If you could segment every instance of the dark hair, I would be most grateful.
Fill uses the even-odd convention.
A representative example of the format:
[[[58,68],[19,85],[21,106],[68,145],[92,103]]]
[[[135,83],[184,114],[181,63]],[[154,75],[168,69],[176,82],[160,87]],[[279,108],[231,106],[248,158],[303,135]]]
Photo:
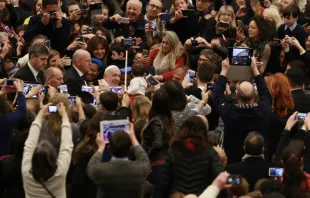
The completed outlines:
[[[77,6],[81,7],[79,3],[80,2],[74,1],[76,0],[72,0],[68,2],[65,8],[65,13],[66,11],[67,16],[69,16],[69,9],[68,8],[73,5],[79,5]]]
[[[149,114],[149,120],[153,119],[151,118],[159,117],[163,123],[164,125],[168,127],[167,132],[168,136],[171,138],[174,134],[174,121],[172,117],[171,108],[172,106],[168,95],[165,89],[161,88],[155,91],[153,96],[152,103]],[[142,140],[143,138],[143,132],[142,134]]]
[[[85,112],[85,117],[88,119],[90,119],[96,114],[97,110],[93,105],[89,104],[84,104],[83,108],[84,114]]]
[[[133,76],[137,77],[141,77],[144,76],[145,72],[146,74],[146,67],[141,63],[136,63],[138,64],[133,64],[131,72],[132,72]]]
[[[80,139],[83,139],[84,137],[87,133],[90,121],[91,120],[86,119],[81,123],[80,124],[79,128],[80,134]]]
[[[291,17],[297,18],[300,14],[300,10],[298,6],[296,5],[291,4],[289,5],[285,8],[284,7],[283,13],[283,17],[288,17],[293,16]]]
[[[209,59],[209,61],[210,61],[215,64],[218,64],[219,60],[220,62],[220,58],[213,50],[207,49],[205,49],[201,51],[199,55],[199,56],[203,55]]]
[[[49,55],[49,51],[47,47],[43,45],[39,44],[35,44],[31,46],[30,47],[28,53],[29,51],[29,60],[33,54],[36,57],[40,55]]]
[[[117,44],[113,44],[111,48],[111,52],[114,51],[118,53],[119,55],[122,51],[122,53],[125,53],[126,50],[124,46],[120,44],[116,43]]]
[[[42,6],[44,9],[49,5],[58,5],[58,0],[42,0]]]
[[[31,44],[32,46],[34,42],[38,39],[43,39],[45,41],[49,39],[44,35],[40,34],[36,36],[31,40]]]
[[[262,179],[265,181],[262,181],[262,182],[259,186],[257,190],[259,190],[262,194],[266,195],[265,194],[273,193],[271,192],[276,192],[281,193],[282,191],[282,184],[280,180],[268,179]],[[260,181],[261,180],[257,181],[260,182]],[[257,186],[257,183],[256,184]]]
[[[100,95],[100,103],[104,108],[105,110],[110,111],[115,111],[117,109],[118,105],[118,98],[117,94],[111,91],[107,91],[101,94]]]
[[[53,177],[56,172],[57,168],[57,155],[56,151],[54,147],[50,142],[46,140],[42,140],[37,146],[33,154],[32,161],[32,167],[31,171],[34,179],[39,183],[44,182]]]
[[[74,151],[73,160],[75,162],[80,162],[82,161],[88,163],[89,158],[84,160],[85,156],[84,157],[83,153],[87,153],[92,155],[97,149],[97,145],[95,139],[96,141],[97,134],[100,130],[100,121],[107,120],[112,120],[112,117],[109,111],[98,111],[89,121],[87,124],[88,126],[86,133],[84,135],[83,139],[79,142]]]
[[[93,32],[95,35],[98,30],[102,31],[104,35],[105,35],[107,40],[106,40],[109,45],[112,41],[111,35],[109,31],[110,30],[108,30],[105,28],[101,26],[96,26],[98,27],[93,28]]]
[[[286,73],[286,77],[287,76],[289,81],[292,86],[303,86],[305,82],[305,73],[302,69],[298,68],[293,68],[289,69]]]
[[[108,54],[109,50],[109,46],[107,42],[104,38],[96,36],[92,37],[89,41],[87,45],[87,49],[86,50],[90,53],[92,57],[94,57],[93,52],[98,46],[99,45],[101,44],[105,50],[105,52],[104,59]]]
[[[221,47],[223,47],[227,48],[228,47],[227,42],[222,38],[224,37],[213,37],[212,40],[219,40],[220,42]]]
[[[200,117],[196,116],[191,116],[185,120],[181,126],[179,131],[174,139],[173,144],[172,142],[171,150],[174,156],[179,157],[181,157],[181,154],[186,150],[190,151],[191,152],[198,152],[207,148],[211,145],[209,141],[208,140],[208,127],[204,121]]]
[[[215,75],[216,66],[215,64],[209,61],[205,61],[203,62],[199,65],[198,66],[197,73],[199,80],[205,83],[209,82],[213,79],[214,73]]]
[[[13,111],[13,107],[9,100],[8,100],[2,95],[0,95],[0,116],[3,116]]]
[[[165,89],[168,94],[168,97],[170,101],[171,106],[171,110],[180,111],[181,111],[186,107],[187,103],[187,98],[184,89],[181,84],[181,83],[175,80],[170,80],[162,85],[161,88]]]
[[[251,155],[258,155],[262,154],[264,145],[264,139],[260,132],[250,132],[245,139],[244,144],[245,149],[245,153]]]
[[[17,35],[20,31],[25,31],[27,29],[27,25],[22,25],[18,27],[16,31]]]
[[[116,131],[116,132],[109,136],[109,138],[110,150],[113,156],[121,158],[126,157],[128,157],[131,145],[130,139],[127,133],[123,131]]]
[[[273,21],[265,20],[263,16],[260,16],[256,15],[249,21],[254,21],[256,24],[258,28],[259,32],[259,40],[262,41],[271,41],[273,39],[273,35],[277,34],[276,33],[276,29]]]
[[[304,172],[303,171],[301,167],[302,167],[302,159],[301,159],[304,155],[304,147],[301,151],[299,147],[293,146],[289,146],[284,149],[282,156],[282,159],[284,164],[283,181],[284,188],[283,191],[287,198],[302,198],[306,197],[305,192],[301,187],[302,183],[306,183],[308,182]],[[302,140],[299,144],[303,144]]]

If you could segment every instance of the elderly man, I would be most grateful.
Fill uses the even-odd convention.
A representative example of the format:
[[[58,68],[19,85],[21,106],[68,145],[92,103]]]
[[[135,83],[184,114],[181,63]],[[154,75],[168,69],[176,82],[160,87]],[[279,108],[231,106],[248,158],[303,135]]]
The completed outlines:
[[[101,80],[101,84],[107,87],[112,86],[119,86],[120,83],[121,73],[120,69],[116,66],[114,65],[110,65],[105,69],[104,76],[103,80]]]
[[[47,69],[44,74],[45,78],[45,85],[49,85],[54,87],[57,88],[62,84],[63,84],[63,74],[61,70],[55,67],[51,67]]]
[[[117,30],[115,32],[116,42],[121,43],[124,38],[130,38],[128,37],[136,38],[136,46],[138,46],[141,48],[146,48],[147,46],[146,42],[145,30],[144,30],[146,22],[141,16],[142,4],[139,0],[129,0],[127,3],[125,16],[122,16],[118,14],[113,15],[113,16],[108,18],[103,22],[103,26],[108,29],[113,29]],[[121,16],[122,17],[128,18],[129,22],[125,22],[121,20]]]
[[[91,94],[82,91],[82,86],[84,85],[88,85],[85,79],[84,80],[84,75],[88,72],[92,64],[91,59],[90,53],[87,51],[82,49],[78,49],[73,55],[72,60],[72,67],[66,72],[64,77],[64,81],[68,88],[68,91],[71,96],[78,96],[86,103],[91,103],[93,102],[93,98]]]
[[[9,37],[7,33],[3,32],[0,32],[0,45],[1,43],[0,50],[0,78],[8,78],[8,74],[6,70],[4,69],[2,61],[7,55],[10,51],[12,47],[10,43]]]

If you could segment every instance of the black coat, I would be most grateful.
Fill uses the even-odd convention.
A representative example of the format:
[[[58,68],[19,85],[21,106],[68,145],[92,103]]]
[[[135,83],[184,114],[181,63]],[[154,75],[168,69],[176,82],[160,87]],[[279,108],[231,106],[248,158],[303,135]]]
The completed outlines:
[[[67,19],[63,17],[62,20],[62,27],[58,28],[55,27],[55,23],[51,22],[45,26],[41,21],[42,15],[40,14],[31,17],[28,25],[26,30],[24,34],[24,38],[27,43],[30,43],[32,39],[36,36],[41,34],[46,36],[51,42],[51,48],[56,50],[62,54],[65,48],[68,46],[70,38],[70,27],[69,23]]]
[[[38,75],[40,79],[41,83],[39,83],[36,79],[36,78],[30,69],[29,65],[27,63],[27,65],[20,69],[15,73],[14,78],[18,78],[22,80],[27,82],[31,82],[35,83],[44,84],[45,82],[44,74],[41,70],[38,74]]]
[[[269,140],[267,136],[269,119],[271,112],[272,98],[269,91],[263,76],[259,75],[255,77],[255,82],[256,82],[259,95],[259,100],[257,104],[252,106],[235,104],[227,101],[225,97],[224,92],[226,87],[227,79],[225,76],[220,75],[216,83],[216,88],[212,95],[214,99],[216,108],[215,109],[223,120],[225,126],[224,133],[224,146],[226,154],[228,158],[228,165],[236,162],[240,162],[243,155],[243,150],[244,140],[249,132],[256,131],[260,132],[264,137],[265,141]]]
[[[295,89],[297,90],[292,90],[291,92],[295,108],[295,112],[296,111],[303,113],[307,113],[310,112],[310,95],[305,93],[302,89]]]
[[[180,152],[180,156],[177,156],[170,151],[166,158],[165,163],[163,167],[161,176],[162,198],[167,198],[174,193],[179,192],[185,194],[193,194],[200,195],[212,182],[217,176],[220,172],[224,171],[221,162],[217,153],[212,147],[206,148],[201,151],[191,152],[183,147],[185,146],[178,145],[178,152]],[[183,148],[181,151],[179,147]],[[173,143],[176,144],[181,144],[179,143]]]
[[[247,181],[249,185],[249,191],[253,191],[256,183],[259,179],[265,178],[269,178],[269,165],[263,158],[259,157],[251,157],[247,158],[242,162],[232,164],[228,166],[227,171],[231,174],[238,174],[245,178]]]
[[[86,92],[82,92],[82,86],[87,84],[87,82],[81,77],[79,75],[77,71],[74,67],[72,67],[65,73],[64,80],[64,84],[66,84],[68,88],[68,91],[71,96],[79,96],[85,104],[86,103],[91,103],[93,102],[93,98],[92,95]]]

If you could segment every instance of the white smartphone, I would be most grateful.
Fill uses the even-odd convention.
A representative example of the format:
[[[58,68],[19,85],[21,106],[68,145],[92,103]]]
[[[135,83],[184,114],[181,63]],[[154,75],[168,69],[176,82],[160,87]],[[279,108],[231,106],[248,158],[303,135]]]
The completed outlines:
[[[100,130],[102,134],[103,132],[103,137],[106,143],[110,142],[109,141],[109,137],[115,133],[117,131],[122,131],[127,132],[127,128],[128,120],[124,120],[126,119],[122,120],[118,120],[102,121],[100,123]]]
[[[119,22],[125,24],[129,24],[130,23],[129,18],[121,17],[119,20]]]
[[[87,86],[83,85],[82,87],[82,91],[90,93],[93,93],[93,88],[91,86]]]
[[[195,77],[195,71],[193,70],[188,70],[188,79],[190,83],[192,83]]]

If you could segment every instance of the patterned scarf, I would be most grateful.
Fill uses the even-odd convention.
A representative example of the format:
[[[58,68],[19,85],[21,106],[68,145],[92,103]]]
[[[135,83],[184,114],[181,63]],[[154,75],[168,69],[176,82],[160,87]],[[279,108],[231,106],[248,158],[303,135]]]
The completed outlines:
[[[255,40],[255,41],[250,39],[248,40],[247,40],[246,44],[248,47],[253,49],[253,55],[258,58],[259,61],[264,55],[264,50],[267,43],[268,45],[269,41],[265,41]]]

